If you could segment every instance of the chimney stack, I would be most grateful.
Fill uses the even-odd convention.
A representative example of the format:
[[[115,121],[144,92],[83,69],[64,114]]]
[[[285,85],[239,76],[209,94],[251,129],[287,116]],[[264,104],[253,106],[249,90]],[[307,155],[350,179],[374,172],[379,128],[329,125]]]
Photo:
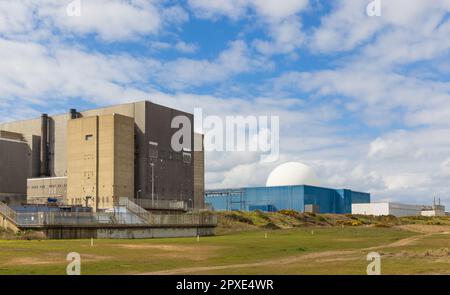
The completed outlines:
[[[40,171],[41,177],[45,177],[49,176],[48,153],[48,115],[46,114],[42,114],[41,119],[41,148],[40,153],[41,151],[40,157],[41,163],[40,167]]]

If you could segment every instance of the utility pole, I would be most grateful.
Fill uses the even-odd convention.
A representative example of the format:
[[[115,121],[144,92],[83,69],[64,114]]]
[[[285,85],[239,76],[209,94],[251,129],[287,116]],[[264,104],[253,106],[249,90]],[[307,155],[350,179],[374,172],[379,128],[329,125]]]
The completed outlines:
[[[151,195],[152,199],[152,207],[154,207],[154,168],[155,164],[154,163],[150,163],[152,171],[152,191]]]

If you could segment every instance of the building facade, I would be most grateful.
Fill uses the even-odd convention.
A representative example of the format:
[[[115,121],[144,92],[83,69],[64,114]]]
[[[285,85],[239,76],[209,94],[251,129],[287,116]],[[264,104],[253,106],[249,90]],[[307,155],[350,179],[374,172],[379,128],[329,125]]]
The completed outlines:
[[[26,200],[26,179],[30,172],[31,153],[28,144],[22,140],[3,138],[0,137],[0,201],[10,204],[20,204]]]
[[[194,135],[194,202],[193,204],[194,208],[200,208],[200,209],[204,208],[205,179],[205,169],[204,148],[203,144],[204,140],[204,135],[196,133]]]
[[[152,103],[148,101],[143,101],[78,112],[74,109],[65,114],[50,116],[44,115],[36,119],[4,123],[0,124],[0,131],[20,134],[24,139],[24,145],[28,150],[26,162],[28,166],[25,170],[21,169],[23,174],[15,176],[15,181],[20,183],[20,193],[25,195],[27,178],[52,177],[70,177],[70,162],[68,152],[72,153],[73,143],[70,143],[69,126],[72,120],[92,118],[115,114],[131,118],[133,124],[134,132],[123,136],[132,136],[131,142],[134,147],[134,153],[132,162],[133,170],[133,190],[132,194],[134,198],[184,201],[188,204],[201,204],[202,202],[195,201],[194,186],[194,148],[193,115],[188,113]],[[180,127],[189,128],[190,140],[181,140],[182,150],[173,150],[171,143],[173,135],[180,129],[172,126],[173,119],[180,116],[188,119]],[[195,177],[198,181],[196,186],[198,192],[203,183],[202,177]],[[70,197],[70,179],[68,179],[68,193],[70,198],[81,198],[84,196]],[[0,187],[0,193],[10,193]],[[0,167],[0,173],[6,173],[4,168]],[[15,160],[24,156],[14,156]],[[127,185],[127,191],[132,187]],[[128,196],[130,192],[122,193]],[[202,153],[197,157],[203,157]]]
[[[445,207],[441,205],[426,206],[422,205],[417,205],[397,203],[387,202],[373,202],[375,203],[361,204],[352,204],[352,214],[364,215],[383,216],[392,215],[397,217],[414,216],[445,216]]]
[[[52,199],[59,203],[65,203],[67,200],[67,177],[50,177],[48,178],[29,178],[27,181],[27,203],[32,204],[43,204],[47,203],[49,199]]]
[[[205,202],[210,203],[214,210],[235,210],[250,211],[254,210],[271,211],[276,211],[284,209],[289,209],[301,212],[312,211],[319,213],[334,213],[338,214],[351,213],[353,203],[370,203],[370,193],[358,192],[346,189],[334,189],[304,185],[295,185],[293,186],[255,187],[248,188],[213,190],[207,191],[205,195]]]
[[[95,116],[71,119],[68,123],[68,181],[67,204],[72,205],[85,205],[96,209],[108,209],[113,207],[114,201],[121,197],[134,199],[134,121],[131,117],[115,114]]]

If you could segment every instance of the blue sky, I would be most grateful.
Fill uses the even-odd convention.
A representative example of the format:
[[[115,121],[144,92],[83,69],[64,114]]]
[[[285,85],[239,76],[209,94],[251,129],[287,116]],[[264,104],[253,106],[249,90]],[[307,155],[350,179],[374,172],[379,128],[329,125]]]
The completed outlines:
[[[263,185],[268,174],[275,166],[287,161],[300,161],[312,166],[325,186],[344,187],[371,192],[375,200],[390,200],[418,203],[430,203],[434,197],[441,197],[450,206],[450,33],[450,0],[381,0],[381,16],[368,17],[365,9],[372,0],[266,0],[235,0],[221,1],[199,0],[174,1],[154,0],[22,0],[0,0],[0,115],[3,121],[33,117],[42,112],[59,113],[73,107],[84,109],[144,99],[192,112],[195,107],[201,107],[206,115],[280,115],[281,131],[281,158],[275,163],[261,163],[255,153],[207,153],[207,187]],[[67,16],[67,5],[81,2],[81,16]]]

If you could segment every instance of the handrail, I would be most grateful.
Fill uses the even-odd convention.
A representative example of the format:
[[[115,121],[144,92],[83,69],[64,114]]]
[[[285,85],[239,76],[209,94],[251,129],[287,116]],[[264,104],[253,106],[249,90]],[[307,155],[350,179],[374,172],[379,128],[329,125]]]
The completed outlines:
[[[17,215],[16,211],[15,211],[8,206],[2,202],[0,202],[0,213],[3,215],[7,218],[14,223],[17,223]]]
[[[135,214],[141,218],[145,220],[143,221],[150,222],[151,220],[151,214],[147,211],[127,198],[119,198],[119,206],[125,206],[126,209]]]
[[[187,211],[187,204],[185,201],[173,200],[162,200],[140,199],[134,199],[134,203],[135,203],[141,207],[148,210],[154,209],[165,210],[178,210]]]
[[[0,202],[0,214],[12,221],[16,226],[21,227],[60,226],[103,226],[126,225],[137,225],[170,226],[213,226],[217,225],[217,216],[209,213],[201,214],[197,213],[183,214],[152,214],[143,209],[129,200],[123,200],[118,202],[122,207],[126,207],[133,214],[116,212],[115,213],[109,212],[47,212],[23,213],[15,211],[5,204]],[[122,213],[127,218],[120,218]]]

